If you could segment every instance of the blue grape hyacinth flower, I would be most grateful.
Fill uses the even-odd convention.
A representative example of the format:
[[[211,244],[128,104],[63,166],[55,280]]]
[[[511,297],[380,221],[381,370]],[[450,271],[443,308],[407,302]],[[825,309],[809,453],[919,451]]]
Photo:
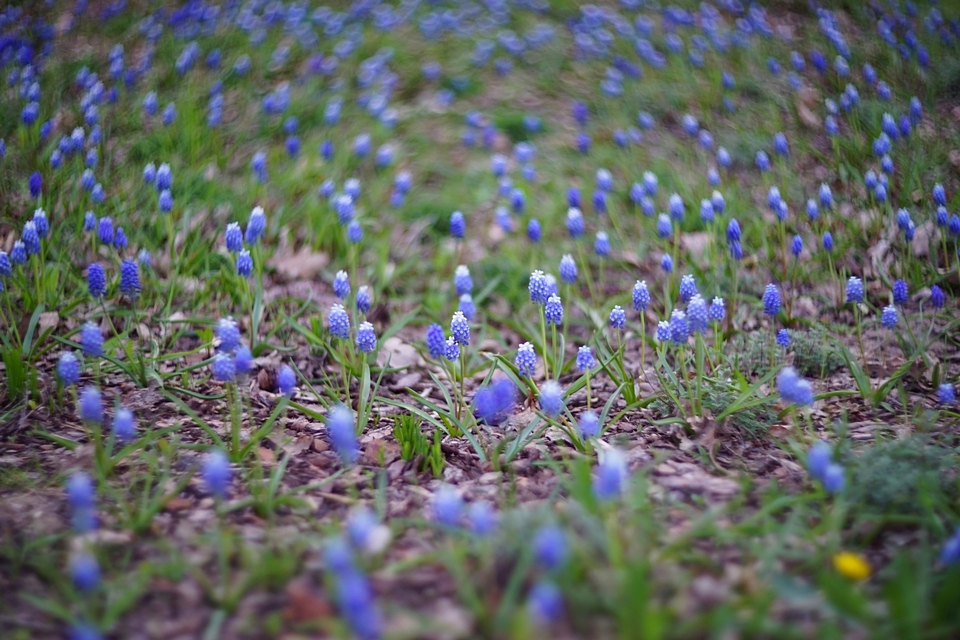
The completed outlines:
[[[781,300],[779,289],[773,283],[769,283],[765,288],[762,300],[764,308],[764,313],[769,316],[775,316],[780,312]]]
[[[515,404],[517,391],[516,386],[510,378],[498,378],[491,383],[481,388],[476,394],[473,401],[474,413],[481,422],[493,426],[501,424],[507,419]]]
[[[534,554],[538,564],[547,571],[554,571],[562,567],[565,563],[569,553],[567,538],[562,529],[555,525],[548,525],[539,529],[534,536],[532,543]]]
[[[848,303],[862,303],[864,298],[864,287],[861,279],[855,276],[851,276],[847,281],[846,290],[846,299]]]
[[[535,350],[533,346],[530,342],[523,342],[518,348],[515,360],[515,364],[518,370],[518,374],[521,376],[531,377],[535,375],[537,358]]]
[[[78,416],[83,422],[95,424],[101,424],[103,420],[103,407],[101,394],[99,389],[94,386],[87,386],[81,392],[78,399]]]
[[[208,492],[219,499],[224,498],[231,480],[232,474],[228,457],[221,449],[214,449],[208,453],[202,464],[201,475]]]
[[[638,280],[635,284],[632,291],[632,301],[634,310],[641,312],[649,308],[651,301],[649,290],[645,281]]]
[[[335,450],[340,457],[343,464],[348,465],[354,464],[358,460],[360,452],[355,429],[355,419],[352,411],[344,405],[336,405],[327,416],[327,425],[328,435]]]
[[[552,324],[558,326],[562,325],[563,321],[564,310],[561,299],[558,295],[554,294],[548,298],[544,308],[545,319],[548,324]]]
[[[68,387],[78,384],[82,370],[80,362],[73,352],[63,352],[59,358],[57,366],[57,374],[58,378],[63,385]]]
[[[564,405],[561,388],[556,381],[548,380],[541,388],[539,396],[539,400],[541,409],[546,415],[553,417],[558,416],[562,410]]]
[[[356,341],[358,349],[363,353],[369,354],[375,350],[377,345],[377,339],[373,325],[369,322],[362,322],[358,328]]]
[[[590,370],[597,365],[591,349],[588,345],[583,345],[578,350],[575,364],[578,372],[584,372]]]

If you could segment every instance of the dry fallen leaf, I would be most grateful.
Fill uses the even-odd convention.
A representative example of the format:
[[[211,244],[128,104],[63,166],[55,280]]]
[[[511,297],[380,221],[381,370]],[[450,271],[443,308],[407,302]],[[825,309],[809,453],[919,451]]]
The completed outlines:
[[[304,246],[294,252],[288,247],[284,251],[276,253],[267,264],[276,269],[278,273],[291,280],[302,279],[311,279],[329,264],[329,256],[325,253],[313,251],[309,246]]]
[[[283,612],[283,618],[290,622],[304,622],[330,616],[333,612],[329,602],[318,594],[311,585],[309,578],[301,577],[293,580],[286,586],[285,593],[288,599],[288,605]]]

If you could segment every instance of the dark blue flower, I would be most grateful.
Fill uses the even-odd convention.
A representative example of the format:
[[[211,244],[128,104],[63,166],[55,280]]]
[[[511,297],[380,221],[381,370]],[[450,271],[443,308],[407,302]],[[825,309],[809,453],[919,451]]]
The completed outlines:
[[[575,282],[577,277],[577,267],[573,257],[569,254],[564,254],[560,262],[559,269],[560,276],[563,281],[569,283]]]
[[[450,233],[454,238],[461,239],[465,237],[465,221],[462,212],[458,211],[454,211],[451,215],[450,220]]]
[[[620,330],[624,329],[626,321],[625,313],[619,305],[616,305],[611,311],[609,315],[608,322],[611,327]]]
[[[528,221],[527,230],[528,239],[532,242],[537,243],[541,240],[541,227],[539,222],[536,218],[532,218]]]
[[[576,361],[576,367],[579,372],[584,372],[589,370],[596,366],[596,361],[589,346],[583,345],[578,350]]]
[[[232,253],[237,253],[243,249],[243,234],[239,224],[236,222],[232,222],[227,225],[225,233],[225,240],[226,248]]]
[[[545,319],[548,324],[552,324],[558,326],[562,325],[564,312],[561,299],[558,295],[552,293],[548,298],[544,308]]]
[[[82,371],[80,362],[72,352],[63,352],[59,358],[57,366],[57,375],[61,383],[65,386],[72,386],[78,383]]]
[[[897,324],[898,316],[896,307],[892,305],[888,305],[882,309],[880,321],[882,326],[891,330]]]
[[[671,256],[668,254],[664,254],[661,259],[661,267],[665,273],[670,273],[673,271],[673,262]]]
[[[649,307],[651,299],[649,291],[646,282],[638,280],[635,284],[632,291],[632,300],[634,311],[644,311]]]
[[[98,237],[101,243],[108,245],[112,244],[114,236],[114,229],[111,217],[102,217],[98,223]]]
[[[657,233],[660,238],[665,239],[671,235],[672,231],[672,223],[670,217],[667,215],[662,213],[658,215],[657,226]]]
[[[764,313],[769,316],[774,316],[778,314],[781,306],[781,298],[779,290],[774,284],[770,283],[765,288],[762,299],[764,307]]]
[[[331,334],[340,339],[348,339],[350,329],[349,318],[343,305],[339,304],[333,304],[328,315],[328,323]]]
[[[247,244],[254,245],[264,236],[266,224],[266,219],[264,211],[262,207],[258,206],[251,211],[245,233],[245,239]]]
[[[347,273],[341,270],[336,273],[333,283],[334,294],[341,300],[345,299],[350,295],[351,289]]]
[[[689,322],[690,331],[695,334],[702,334],[707,330],[708,324],[708,312],[706,303],[699,294],[694,294],[691,298],[689,302],[686,314]]]
[[[29,176],[28,183],[29,190],[31,197],[36,198],[40,197],[43,182],[41,174],[37,171],[35,171]]]
[[[10,254],[10,258],[14,264],[24,264],[27,260],[28,255],[25,244],[22,240],[16,240]]]
[[[515,364],[518,370],[519,376],[531,377],[535,375],[536,367],[536,353],[532,344],[528,342],[523,342],[518,348],[515,360]]]
[[[945,295],[942,289],[937,285],[933,285],[931,288],[930,297],[931,305],[936,309],[942,309],[945,303]]]
[[[446,344],[444,333],[442,326],[436,323],[432,323],[428,328],[426,334],[426,344],[431,357],[436,358],[443,356],[445,352]]]
[[[953,384],[946,382],[938,386],[938,400],[941,404],[948,405],[953,404],[956,399],[955,390]]]
[[[251,255],[248,250],[243,249],[237,254],[236,263],[236,268],[237,274],[245,278],[249,278],[251,276],[253,268],[253,261]]]
[[[855,276],[851,276],[847,281],[846,290],[846,298],[847,302],[859,303],[863,302],[864,292],[863,284],[861,279]]]
[[[126,248],[128,244],[128,241],[124,231],[123,227],[117,227],[114,237],[113,246],[120,251]]]
[[[791,247],[791,252],[794,256],[798,258],[802,252],[803,248],[803,241],[801,235],[795,235],[792,240]]]
[[[901,305],[905,304],[907,302],[909,293],[907,284],[903,279],[899,279],[894,282],[892,287],[894,304]]]
[[[98,358],[103,355],[103,336],[98,326],[88,320],[81,329],[81,337],[80,342],[83,353],[88,356]]]
[[[762,172],[767,172],[770,168],[770,162],[769,157],[765,151],[761,150],[757,152],[755,161],[756,167]]]
[[[685,274],[681,279],[679,289],[680,297],[683,302],[688,302],[692,297],[698,293],[698,292],[694,276],[691,274]]]
[[[786,348],[790,346],[791,342],[791,338],[789,333],[787,329],[779,329],[776,335],[776,343],[780,346]]]
[[[376,348],[377,340],[373,325],[369,322],[363,322],[358,327],[356,340],[357,348],[363,353],[372,353]]]
[[[138,265],[135,261],[128,259],[124,259],[120,268],[120,291],[129,298],[136,298],[139,294],[141,290]]]
[[[90,423],[101,424],[103,419],[103,408],[101,394],[99,389],[93,386],[87,386],[80,392],[78,400],[78,415],[82,421]]]
[[[40,251],[40,237],[37,231],[35,223],[32,220],[25,223],[21,238],[28,256],[38,254]]]
[[[456,343],[465,346],[470,344],[470,333],[469,324],[466,318],[462,312],[455,311],[451,320],[451,333]]]

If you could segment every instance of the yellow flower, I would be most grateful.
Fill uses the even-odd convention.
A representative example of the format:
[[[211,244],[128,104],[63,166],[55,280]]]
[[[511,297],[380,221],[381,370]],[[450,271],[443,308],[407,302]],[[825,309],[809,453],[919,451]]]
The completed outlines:
[[[837,553],[833,557],[833,563],[835,568],[839,573],[852,580],[862,580],[870,576],[871,570],[870,566],[864,557],[852,552],[845,551]]]

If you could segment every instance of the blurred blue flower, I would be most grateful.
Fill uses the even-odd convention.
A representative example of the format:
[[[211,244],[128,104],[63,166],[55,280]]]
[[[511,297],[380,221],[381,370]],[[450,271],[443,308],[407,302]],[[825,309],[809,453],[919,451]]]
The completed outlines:
[[[90,591],[96,588],[100,582],[100,570],[99,565],[95,557],[88,552],[84,551],[77,554],[71,561],[69,567],[69,571],[73,584],[79,591],[84,592]]]
[[[237,274],[245,278],[249,278],[251,276],[253,268],[253,261],[251,255],[248,250],[243,249],[237,254],[236,263],[236,268]]]
[[[454,528],[459,526],[463,513],[463,500],[457,491],[448,485],[442,485],[434,496],[432,507],[433,515],[433,519],[444,526]]]
[[[617,449],[606,449],[600,462],[596,468],[593,483],[593,490],[596,497],[602,501],[609,500],[618,496],[622,493],[628,477],[627,461],[623,453]]]
[[[535,557],[539,565],[549,572],[559,569],[566,561],[569,552],[567,539],[562,529],[554,525],[546,525],[537,531],[532,542]]]
[[[540,579],[532,588],[528,596],[528,608],[534,619],[541,625],[548,625],[556,621],[562,615],[564,606],[562,593],[552,581]]]
[[[801,406],[810,406],[813,402],[813,392],[810,383],[799,376],[793,367],[786,367],[780,371],[777,377],[777,385],[778,391],[783,399]]]
[[[664,254],[661,259],[661,267],[664,272],[669,273],[673,272],[673,262],[671,256],[668,254]]]
[[[564,254],[560,262],[559,269],[560,276],[563,281],[569,283],[575,282],[577,277],[577,267],[573,257],[569,254]]]
[[[502,423],[507,419],[515,404],[517,391],[516,386],[509,378],[499,378],[477,391],[473,402],[474,412],[479,420],[488,425],[494,426]]]
[[[113,432],[118,442],[122,443],[126,443],[134,439],[136,435],[136,421],[132,412],[128,409],[122,406],[117,409],[114,417],[113,426]]]
[[[931,285],[930,300],[932,306],[936,309],[940,309],[944,306],[946,297],[942,289],[937,285]]]
[[[455,211],[451,214],[450,221],[450,232],[453,237],[461,240],[465,234],[465,223],[463,214],[459,211]]]
[[[220,500],[225,496],[231,480],[232,473],[229,460],[224,452],[219,449],[214,449],[208,453],[202,464],[201,475],[206,486],[208,492]]]
[[[99,424],[103,422],[103,408],[101,394],[99,389],[93,386],[87,386],[80,392],[78,400],[78,416],[84,422]]]
[[[355,428],[355,421],[353,413],[350,409],[341,404],[331,409],[327,417],[327,427],[328,435],[335,450],[345,465],[354,464],[359,457],[359,448]]]

